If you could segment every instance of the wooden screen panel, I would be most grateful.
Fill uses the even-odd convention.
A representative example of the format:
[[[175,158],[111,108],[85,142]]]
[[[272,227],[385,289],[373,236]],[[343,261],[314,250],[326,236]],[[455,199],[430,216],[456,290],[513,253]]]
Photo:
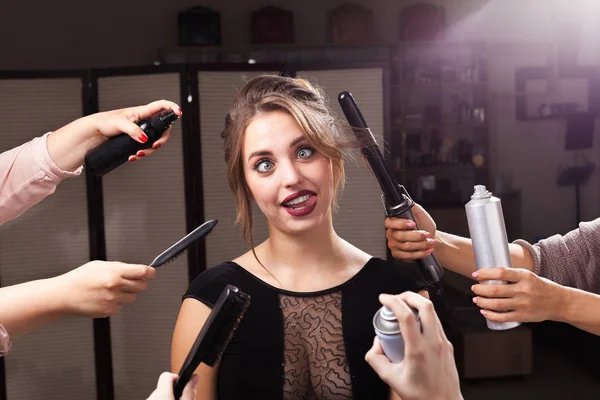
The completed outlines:
[[[181,130],[182,121],[175,121],[169,142],[150,157],[133,163],[128,162],[104,176],[103,181],[107,259],[117,261],[148,264],[160,253],[186,234],[183,160]],[[120,313],[111,318],[111,330],[115,399],[147,398],[154,388],[161,372],[170,370],[170,349],[173,330],[183,294],[188,287],[187,270],[187,257],[183,256],[158,269],[156,279],[150,282],[149,290],[140,296],[135,303],[124,306]],[[108,77],[98,78],[99,104],[101,111],[144,104],[164,98],[179,103],[180,93],[179,74],[172,73]]]
[[[81,176],[65,180],[53,194],[16,219],[0,226],[0,278],[4,287],[29,281],[57,276],[86,263],[89,258],[87,211],[85,177]],[[8,400],[39,398],[50,399],[95,399],[95,382],[92,320],[82,318],[72,318],[54,323],[24,337],[13,340],[13,348],[5,358]],[[81,78],[54,78],[50,79],[0,79],[0,117],[4,123],[0,140],[0,151],[9,150],[45,133],[56,129],[80,117],[82,112]]]

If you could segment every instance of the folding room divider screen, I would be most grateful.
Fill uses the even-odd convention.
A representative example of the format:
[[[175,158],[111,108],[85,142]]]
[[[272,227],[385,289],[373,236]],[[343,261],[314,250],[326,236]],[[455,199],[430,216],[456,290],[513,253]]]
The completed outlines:
[[[108,320],[69,319],[44,328],[14,342],[13,349],[5,359],[6,398],[0,386],[0,399],[13,400],[35,398],[85,399],[96,398],[100,400],[146,398],[155,386],[159,373],[170,369],[171,338],[180,303],[189,281],[205,268],[236,257],[249,249],[235,226],[235,204],[227,183],[221,147],[224,117],[237,89],[258,73],[277,73],[279,66],[187,66],[132,68],[86,71],[49,78],[32,74],[16,78],[0,73],[0,116],[5,122],[0,141],[0,151],[5,151],[82,116],[84,111],[95,112],[142,104],[164,98],[178,102],[184,110],[184,118],[175,123],[169,143],[149,158],[117,168],[99,180],[89,175],[64,181],[54,194],[17,219],[0,227],[0,278],[3,286],[59,275],[90,260],[105,255],[107,259],[135,263],[148,263],[159,253],[206,219],[219,218],[219,224],[202,244],[158,270],[156,279],[150,282],[149,290]],[[383,218],[379,187],[362,160],[347,162],[347,184],[334,219],[336,230],[345,239],[375,256],[386,258]],[[351,69],[307,68],[297,74],[321,85],[331,100],[332,108],[341,115],[337,102],[338,91],[348,90],[353,93],[374,133],[381,139],[384,129],[384,67],[364,67]],[[267,237],[267,226],[261,214],[255,209],[256,244]]]
[[[0,279],[4,287],[32,280],[48,278],[62,274],[73,268],[89,261],[87,206],[86,201],[86,180],[80,177],[64,182],[54,194],[15,220],[0,226]],[[95,397],[95,383],[92,321],[81,318],[73,318],[58,322],[31,334],[13,341],[13,349],[4,359],[6,374],[6,392],[9,399],[30,399],[35,398],[60,399],[87,399]],[[82,76],[63,77],[29,78],[24,76],[18,79],[0,79],[0,117],[4,124],[0,136],[0,152],[17,146],[82,116],[83,110],[82,87]]]

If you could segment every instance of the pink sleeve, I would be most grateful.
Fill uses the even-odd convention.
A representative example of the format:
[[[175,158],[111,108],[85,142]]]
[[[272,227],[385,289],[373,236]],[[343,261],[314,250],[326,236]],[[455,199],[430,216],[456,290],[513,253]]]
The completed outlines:
[[[11,348],[11,344],[9,335],[5,328],[1,325],[0,326],[0,357],[1,357],[7,354]]]
[[[48,133],[18,147],[0,154],[0,225],[17,217],[55,191],[57,185],[67,178],[81,174],[82,167],[72,172],[63,171],[55,163],[48,152],[46,144]]]

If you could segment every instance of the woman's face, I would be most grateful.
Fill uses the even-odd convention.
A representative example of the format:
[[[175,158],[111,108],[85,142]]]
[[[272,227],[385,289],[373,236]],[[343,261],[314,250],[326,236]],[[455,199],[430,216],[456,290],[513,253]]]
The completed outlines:
[[[331,216],[331,207],[334,190],[334,185],[331,161],[309,145],[304,133],[293,117],[286,112],[277,111],[264,114],[253,119],[244,132],[242,152],[245,178],[252,195],[258,206],[266,217],[270,227],[289,234],[302,233],[321,223]]]

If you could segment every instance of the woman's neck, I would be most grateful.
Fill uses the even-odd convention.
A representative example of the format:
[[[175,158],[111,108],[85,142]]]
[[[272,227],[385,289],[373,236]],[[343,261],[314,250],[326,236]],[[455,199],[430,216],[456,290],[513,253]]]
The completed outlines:
[[[293,235],[279,231],[272,230],[266,243],[264,249],[269,260],[269,264],[278,269],[296,268],[303,265],[339,265],[339,261],[344,257],[344,242],[336,233],[333,228],[331,221],[324,221],[321,225],[307,232]]]

